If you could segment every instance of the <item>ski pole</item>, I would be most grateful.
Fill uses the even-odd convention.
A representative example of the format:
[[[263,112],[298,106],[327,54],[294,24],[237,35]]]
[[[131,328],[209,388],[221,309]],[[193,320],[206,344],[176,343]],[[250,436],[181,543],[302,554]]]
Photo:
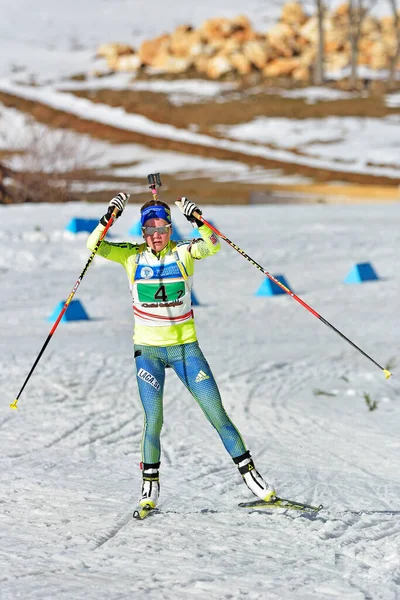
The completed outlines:
[[[24,389],[35,369],[39,361],[51,339],[58,325],[67,309],[75,294],[86,272],[94,258],[108,230],[113,223],[118,213],[118,209],[115,208],[108,222],[100,236],[98,241],[85,266],[75,284],[70,294],[58,316],[49,334],[25,380],[16,398],[10,405],[10,409],[18,409],[17,403]]]
[[[246,253],[211,224],[206,221],[196,210],[193,214],[194,217],[202,222],[213,231],[266,276],[276,284],[322,322],[336,333],[383,371],[387,380],[392,374],[388,369],[386,369],[365,352],[329,322],[318,313],[310,306],[279,281]],[[181,209],[181,202],[176,200],[175,204]]]

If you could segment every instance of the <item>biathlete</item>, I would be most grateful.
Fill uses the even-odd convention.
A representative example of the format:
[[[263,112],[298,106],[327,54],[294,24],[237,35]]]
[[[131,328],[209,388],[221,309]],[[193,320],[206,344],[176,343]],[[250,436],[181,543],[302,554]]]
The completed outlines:
[[[142,440],[142,491],[138,506],[156,508],[159,496],[159,474],[161,454],[160,435],[163,422],[163,393],[166,367],[171,367],[192,395],[217,433],[248,487],[258,498],[268,501],[275,497],[275,490],[270,484],[266,483],[256,468],[239,432],[224,409],[216,382],[209,366],[198,344],[191,302],[191,295],[195,262],[216,254],[220,248],[219,239],[211,229],[193,216],[194,211],[201,212],[197,205],[184,197],[180,199],[183,214],[199,231],[201,238],[190,241],[171,241],[172,227],[170,206],[154,198],[141,207],[141,221],[144,244],[101,242],[97,253],[102,257],[122,264],[127,272],[133,301],[134,321],[134,354],[139,395],[144,411],[144,424]],[[93,251],[102,232],[116,207],[122,214],[129,197],[126,193],[120,193],[110,201],[107,212],[88,239],[87,247]]]

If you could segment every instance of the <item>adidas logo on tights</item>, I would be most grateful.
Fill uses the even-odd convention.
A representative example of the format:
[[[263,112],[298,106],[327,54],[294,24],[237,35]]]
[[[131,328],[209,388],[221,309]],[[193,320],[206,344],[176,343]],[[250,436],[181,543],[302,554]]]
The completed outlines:
[[[196,377],[195,381],[196,383],[209,379],[209,377],[204,371],[200,370]]]

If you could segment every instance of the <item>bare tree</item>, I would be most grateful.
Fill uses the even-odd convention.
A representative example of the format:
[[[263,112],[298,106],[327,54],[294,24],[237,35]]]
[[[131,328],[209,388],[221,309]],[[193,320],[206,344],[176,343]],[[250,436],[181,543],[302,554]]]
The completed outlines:
[[[61,202],[80,199],[73,194],[72,185],[77,178],[85,178],[85,171],[88,164],[97,158],[91,147],[92,142],[87,136],[80,136],[68,130],[51,129],[39,124],[30,117],[26,117],[19,131],[14,128],[11,133],[9,126],[2,130],[0,121],[0,136],[3,146],[8,148],[10,157],[3,160],[2,168],[4,176],[0,183],[0,202]]]
[[[317,52],[315,64],[314,77],[314,85],[321,85],[324,81],[324,63],[325,59],[324,44],[324,27],[325,5],[323,0],[316,0],[316,4],[318,25],[318,37]]]
[[[393,16],[393,26],[395,31],[396,39],[396,49],[394,55],[390,57],[390,62],[388,82],[388,88],[391,89],[395,83],[396,77],[396,73],[397,63],[400,56],[400,21],[399,17],[397,4],[397,0],[388,0],[391,7]]]
[[[11,171],[0,162],[0,204],[7,204],[13,202],[13,198],[10,194],[8,190],[8,183],[13,175]]]
[[[376,0],[365,1],[363,0],[349,0],[349,30],[350,52],[351,52],[350,59],[350,85],[353,90],[357,87],[358,74],[359,39],[360,40],[363,21],[366,16],[376,2]]]
[[[358,48],[361,31],[361,27],[362,21],[365,15],[365,11],[362,0],[349,0],[349,25],[350,57],[350,85],[352,89],[356,88],[358,76],[357,63],[358,65]]]

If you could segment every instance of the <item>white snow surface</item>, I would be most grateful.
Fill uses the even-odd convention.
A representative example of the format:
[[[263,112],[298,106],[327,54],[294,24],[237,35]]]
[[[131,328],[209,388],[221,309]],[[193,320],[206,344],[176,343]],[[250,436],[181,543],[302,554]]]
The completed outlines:
[[[351,168],[359,172],[375,172],[385,165],[381,172],[390,176],[397,176],[400,164],[398,153],[400,145],[400,115],[391,115],[385,118],[328,117],[320,119],[297,119],[259,117],[250,122],[228,127],[219,128],[225,135],[241,141],[278,146],[285,149],[295,148],[302,153],[303,157],[328,160],[338,168],[344,164],[346,169]]]
[[[199,599],[394,600],[399,597],[400,565],[399,387],[396,363],[393,377],[387,381],[380,369],[288,295],[269,297],[254,296],[265,276],[224,242],[220,254],[198,263],[194,288],[201,305],[195,308],[199,342],[212,367],[228,411],[253,454],[257,467],[282,496],[325,505],[317,516],[279,511],[247,512],[236,505],[251,496],[211,425],[171,370],[166,373],[160,512],[139,523],[130,517],[140,490],[140,452],[142,412],[136,387],[131,336],[133,324],[127,277],[122,267],[96,256],[74,297],[82,302],[91,320],[60,324],[21,396],[18,412],[9,409],[52,327],[46,320],[60,300],[66,299],[88,259],[85,233],[67,237],[63,231],[71,217],[99,218],[106,206],[83,204],[0,206],[1,275],[0,402],[0,600]],[[400,279],[396,258],[399,245],[399,204],[364,206],[309,205],[232,207],[202,206],[204,216],[272,274],[283,274],[294,292],[384,367],[399,356],[398,302]],[[354,264],[368,260],[379,274],[380,280],[351,286],[342,281]],[[131,240],[126,233],[139,216],[138,206],[130,205],[111,231],[113,240]],[[175,208],[174,221],[185,236],[191,230]],[[368,411],[363,394],[378,402],[377,411]]]

